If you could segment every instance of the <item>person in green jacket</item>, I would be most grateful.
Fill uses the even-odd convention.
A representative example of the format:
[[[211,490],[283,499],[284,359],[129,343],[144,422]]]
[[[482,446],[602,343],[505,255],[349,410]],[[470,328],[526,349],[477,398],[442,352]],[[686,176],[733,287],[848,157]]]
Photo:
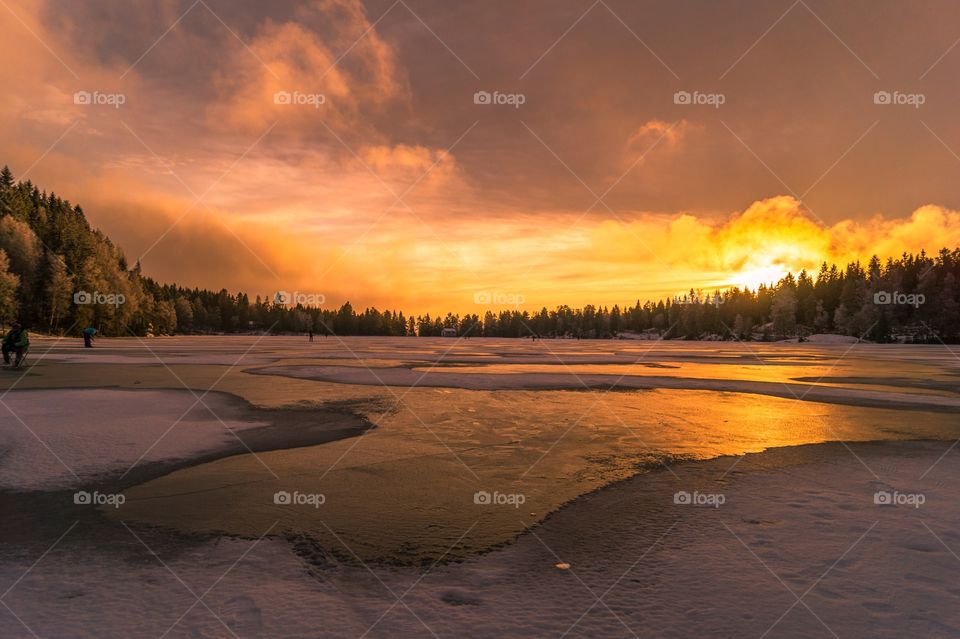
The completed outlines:
[[[14,367],[19,366],[23,359],[29,346],[29,339],[27,331],[18,323],[14,322],[10,331],[4,338],[2,344],[2,353],[4,365],[10,365],[11,353],[15,353]]]

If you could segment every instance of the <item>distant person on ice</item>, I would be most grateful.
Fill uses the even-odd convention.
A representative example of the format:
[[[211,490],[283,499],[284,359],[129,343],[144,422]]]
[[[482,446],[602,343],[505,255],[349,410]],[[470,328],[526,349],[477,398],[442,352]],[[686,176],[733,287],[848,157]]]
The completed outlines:
[[[84,346],[86,348],[93,348],[93,338],[96,333],[96,329],[92,327],[89,327],[83,330]]]
[[[4,365],[10,366],[11,353],[17,354],[14,363],[15,367],[19,366],[23,359],[29,346],[29,339],[27,331],[18,323],[14,322],[11,327],[11,331],[4,337],[2,344],[2,353]]]

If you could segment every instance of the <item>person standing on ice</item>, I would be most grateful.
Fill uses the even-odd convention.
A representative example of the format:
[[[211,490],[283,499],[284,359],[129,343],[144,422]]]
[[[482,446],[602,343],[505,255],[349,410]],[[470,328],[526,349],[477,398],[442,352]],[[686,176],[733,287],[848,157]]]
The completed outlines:
[[[83,330],[84,346],[86,348],[93,348],[93,337],[96,333],[96,329],[92,327],[89,327]]]
[[[11,353],[15,353],[14,367],[18,367],[22,361],[29,347],[29,338],[26,330],[24,330],[20,324],[15,322],[11,325],[11,330],[4,338],[2,344],[2,354],[4,365],[10,365]]]

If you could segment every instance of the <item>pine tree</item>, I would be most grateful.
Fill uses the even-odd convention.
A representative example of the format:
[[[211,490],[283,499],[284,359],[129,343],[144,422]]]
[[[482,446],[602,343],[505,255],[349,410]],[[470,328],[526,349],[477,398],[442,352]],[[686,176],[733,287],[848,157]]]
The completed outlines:
[[[775,294],[771,308],[771,320],[776,335],[783,338],[792,337],[796,330],[796,320],[797,302],[795,288],[784,284]]]
[[[7,165],[4,165],[0,173],[0,190],[7,191],[13,188],[15,183],[13,174]]]

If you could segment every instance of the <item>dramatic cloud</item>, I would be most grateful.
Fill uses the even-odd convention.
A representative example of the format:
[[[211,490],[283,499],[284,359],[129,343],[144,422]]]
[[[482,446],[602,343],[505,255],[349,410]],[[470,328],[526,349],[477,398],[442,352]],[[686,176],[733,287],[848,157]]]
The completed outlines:
[[[859,0],[844,11],[827,5],[792,11],[758,42],[783,9],[757,1],[737,11],[699,0],[677,7],[646,7],[627,2],[486,2],[320,0],[296,2],[150,0],[133,4],[112,0],[25,0],[0,8],[0,77],[6,89],[0,108],[0,164],[85,207],[88,216],[157,279],[266,294],[282,288],[323,293],[331,303],[391,305],[410,310],[471,309],[474,292],[493,289],[523,294],[529,305],[619,303],[701,287],[754,284],[829,260],[864,259],[957,244],[960,195],[955,186],[960,129],[953,112],[960,90],[950,79],[960,64],[960,54],[943,55],[956,38],[946,27],[960,10],[939,0],[920,10]],[[924,93],[922,109],[873,103],[877,90]],[[524,95],[523,105],[475,102],[477,91]],[[75,103],[75,92],[90,93],[92,104]],[[699,103],[674,96],[724,96]],[[868,31],[853,15],[873,15]]]
[[[744,211],[719,219],[704,219],[685,214],[673,216],[640,216],[643,221],[602,223],[591,235],[589,247],[579,252],[582,257],[596,255],[616,273],[643,272],[632,287],[654,296],[683,292],[683,281],[708,289],[735,286],[755,288],[759,283],[773,283],[789,272],[798,273],[803,268],[815,274],[823,261],[843,263],[860,260],[865,263],[871,256],[895,257],[905,251],[918,252],[933,245],[956,246],[960,243],[960,213],[931,205],[922,207],[906,218],[889,219],[878,216],[862,221],[844,220],[827,227],[816,219],[792,196],[779,196],[754,203]],[[934,235],[942,241],[931,243]]]

